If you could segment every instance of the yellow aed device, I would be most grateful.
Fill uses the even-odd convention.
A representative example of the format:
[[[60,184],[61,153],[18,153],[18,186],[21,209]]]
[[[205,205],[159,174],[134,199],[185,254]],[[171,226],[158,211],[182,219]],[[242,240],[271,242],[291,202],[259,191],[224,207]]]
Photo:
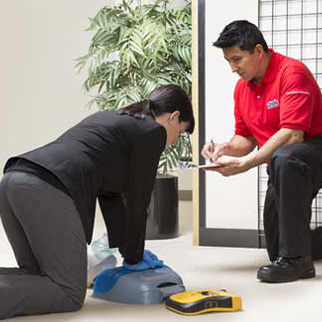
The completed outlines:
[[[225,290],[204,289],[202,290],[187,291],[185,292],[177,293],[169,297],[165,302],[166,308],[177,313],[188,315],[195,315],[204,313],[208,312],[212,312],[237,311],[242,309],[242,302],[241,297],[230,293]]]

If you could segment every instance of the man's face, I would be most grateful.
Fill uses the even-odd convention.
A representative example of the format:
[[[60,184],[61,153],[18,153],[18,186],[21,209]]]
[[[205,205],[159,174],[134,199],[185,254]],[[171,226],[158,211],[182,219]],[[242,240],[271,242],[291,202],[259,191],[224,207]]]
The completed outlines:
[[[256,46],[253,53],[246,51],[241,50],[237,45],[232,47],[224,48],[223,50],[224,58],[229,62],[232,72],[236,72],[240,77],[247,81],[255,80],[261,77],[260,72],[260,60],[261,52]]]

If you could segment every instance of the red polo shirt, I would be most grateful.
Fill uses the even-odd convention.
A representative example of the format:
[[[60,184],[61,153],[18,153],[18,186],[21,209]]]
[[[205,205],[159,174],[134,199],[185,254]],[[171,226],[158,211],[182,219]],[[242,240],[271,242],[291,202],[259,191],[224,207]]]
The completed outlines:
[[[256,85],[253,81],[247,82],[242,79],[239,80],[236,86],[234,95],[235,103],[235,134],[247,137],[253,136],[261,147],[272,135],[282,128],[296,129],[305,131],[305,138],[311,138],[317,135],[322,135],[322,97],[320,88],[308,68],[302,62],[277,53],[270,49],[271,55],[270,63],[262,80]]]

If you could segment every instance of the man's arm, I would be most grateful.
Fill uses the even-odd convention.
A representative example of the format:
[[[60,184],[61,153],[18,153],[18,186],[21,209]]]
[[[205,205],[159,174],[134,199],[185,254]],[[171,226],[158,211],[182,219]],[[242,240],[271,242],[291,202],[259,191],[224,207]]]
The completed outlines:
[[[205,144],[201,153],[206,160],[210,162],[214,162],[220,157],[224,155],[228,156],[232,156],[239,157],[244,156],[250,153],[258,145],[254,137],[245,137],[238,135],[234,135],[229,142],[223,143],[207,143]]]
[[[283,128],[277,132],[254,154],[248,158],[244,160],[231,160],[223,162],[218,162],[223,166],[212,170],[218,172],[225,176],[229,176],[248,171],[250,169],[257,166],[269,161],[272,155],[279,147],[297,143],[303,142],[304,136],[304,132],[300,130]]]
[[[228,144],[226,153],[224,155],[230,156],[241,157],[247,155],[254,150],[257,145],[257,142],[254,137],[245,137],[238,135],[234,135]]]
[[[252,168],[269,161],[272,155],[275,151],[279,147],[293,144],[303,142],[304,136],[304,132],[300,130],[283,128],[277,132],[260,148],[256,154],[245,160],[245,165],[248,169]]]

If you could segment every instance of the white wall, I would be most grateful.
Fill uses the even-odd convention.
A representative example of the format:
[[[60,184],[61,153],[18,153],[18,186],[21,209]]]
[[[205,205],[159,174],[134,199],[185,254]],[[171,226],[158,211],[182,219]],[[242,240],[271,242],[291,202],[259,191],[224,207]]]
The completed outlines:
[[[234,133],[233,102],[233,92],[238,76],[232,74],[229,66],[223,57],[222,50],[213,47],[212,43],[218,38],[219,34],[226,25],[234,20],[243,19],[249,20],[257,25],[258,19],[258,0],[206,0],[206,22],[205,51],[206,63],[205,67],[206,81],[206,140],[213,138],[215,142],[224,142],[229,140]],[[226,178],[216,173],[208,173],[206,179],[206,224],[207,228],[225,228],[248,229],[257,229],[257,170],[253,169],[247,173]]]
[[[95,110],[88,110],[86,105],[90,99],[90,95],[83,93],[82,86],[87,74],[85,70],[79,75],[74,67],[76,58],[86,53],[91,39],[92,33],[85,31],[89,24],[88,17],[92,17],[104,6],[113,6],[118,0],[0,0],[0,40],[1,44],[0,65],[1,76],[0,81],[1,100],[0,107],[0,178],[5,161],[11,156],[33,149],[49,142]],[[96,216],[100,230],[93,234],[95,238],[100,236],[103,225],[101,216]],[[184,0],[175,0],[173,5],[179,5]],[[0,226],[0,235],[4,234]]]
[[[83,93],[82,84],[86,77],[85,69],[79,75],[74,67],[76,58],[86,53],[92,33],[85,31],[89,24],[88,17],[93,17],[98,10],[104,6],[112,6],[121,0],[0,0],[0,39],[1,43],[0,68],[1,72],[0,85],[1,92],[0,123],[0,178],[2,174],[2,170],[7,158],[42,145],[54,139],[65,130],[95,110],[88,110],[86,105],[90,99],[90,95]],[[186,190],[191,189],[191,172],[180,176],[179,185],[180,189]],[[179,8],[185,4],[185,0],[172,0],[170,4],[171,8]],[[152,0],[143,0],[143,4]]]
[[[86,105],[90,97],[82,92],[82,84],[86,77],[86,70],[79,75],[74,67],[76,58],[86,53],[90,40],[91,34],[85,31],[89,24],[88,17],[92,17],[102,6],[115,4],[112,0],[0,0],[0,38],[1,44],[0,67],[1,72],[0,85],[1,92],[0,123],[0,167],[1,171],[8,157],[34,148],[49,142],[94,110],[89,111]]]

